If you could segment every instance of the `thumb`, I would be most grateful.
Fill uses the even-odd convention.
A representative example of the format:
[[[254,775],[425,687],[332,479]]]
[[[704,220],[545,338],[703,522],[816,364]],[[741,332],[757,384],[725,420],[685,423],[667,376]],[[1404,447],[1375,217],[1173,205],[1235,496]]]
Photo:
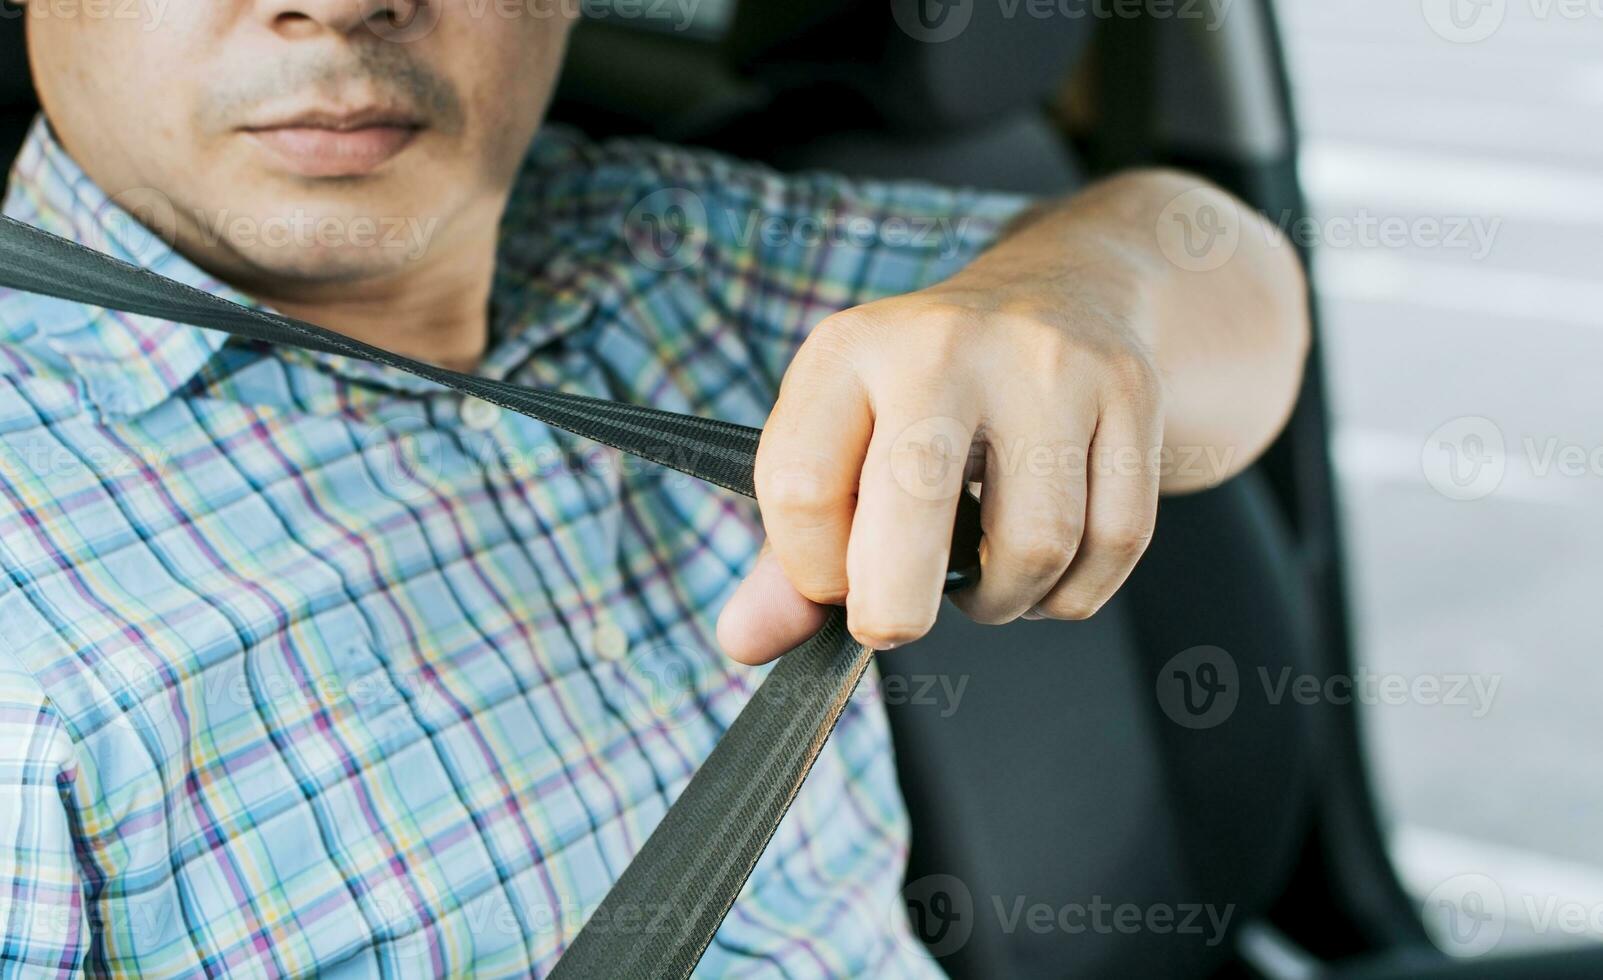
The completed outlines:
[[[785,576],[778,561],[765,545],[751,572],[737,588],[719,617],[716,633],[718,641],[728,656],[740,663],[755,665],[768,663],[797,646],[822,627],[827,617],[826,607],[812,602],[795,590]]]

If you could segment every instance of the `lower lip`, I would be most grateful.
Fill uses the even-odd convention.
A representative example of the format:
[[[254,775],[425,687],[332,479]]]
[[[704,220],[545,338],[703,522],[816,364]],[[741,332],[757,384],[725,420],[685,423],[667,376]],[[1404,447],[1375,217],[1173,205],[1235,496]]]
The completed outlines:
[[[320,128],[292,127],[249,131],[250,135],[296,175],[308,177],[346,177],[370,174],[401,153],[417,137],[418,129],[401,126],[374,126],[344,131]]]

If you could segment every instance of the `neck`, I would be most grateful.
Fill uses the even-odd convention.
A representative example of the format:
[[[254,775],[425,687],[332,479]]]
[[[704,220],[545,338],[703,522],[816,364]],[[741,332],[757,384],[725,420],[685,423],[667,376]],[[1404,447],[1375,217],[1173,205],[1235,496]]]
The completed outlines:
[[[457,228],[475,229],[467,235],[440,235],[421,258],[379,275],[321,282],[275,276],[229,277],[244,290],[281,313],[322,326],[376,347],[461,372],[475,372],[486,351],[489,339],[489,303],[495,269],[498,235],[496,220],[457,221]]]

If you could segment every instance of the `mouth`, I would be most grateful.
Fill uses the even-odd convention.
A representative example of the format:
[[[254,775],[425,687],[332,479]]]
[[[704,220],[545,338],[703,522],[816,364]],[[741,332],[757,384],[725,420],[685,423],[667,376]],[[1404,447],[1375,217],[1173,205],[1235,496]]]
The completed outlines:
[[[404,112],[371,108],[347,112],[313,110],[259,124],[244,126],[241,131],[267,152],[279,165],[297,176],[315,178],[356,177],[374,173],[413,143],[425,127],[419,118]]]

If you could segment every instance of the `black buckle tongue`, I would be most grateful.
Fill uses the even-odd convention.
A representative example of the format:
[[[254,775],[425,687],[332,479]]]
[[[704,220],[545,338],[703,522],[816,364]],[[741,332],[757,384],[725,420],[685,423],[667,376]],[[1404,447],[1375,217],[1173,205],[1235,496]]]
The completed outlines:
[[[982,536],[979,501],[966,487],[959,496],[948,565],[943,592],[948,594],[976,585],[980,577],[980,563],[979,546]]]

